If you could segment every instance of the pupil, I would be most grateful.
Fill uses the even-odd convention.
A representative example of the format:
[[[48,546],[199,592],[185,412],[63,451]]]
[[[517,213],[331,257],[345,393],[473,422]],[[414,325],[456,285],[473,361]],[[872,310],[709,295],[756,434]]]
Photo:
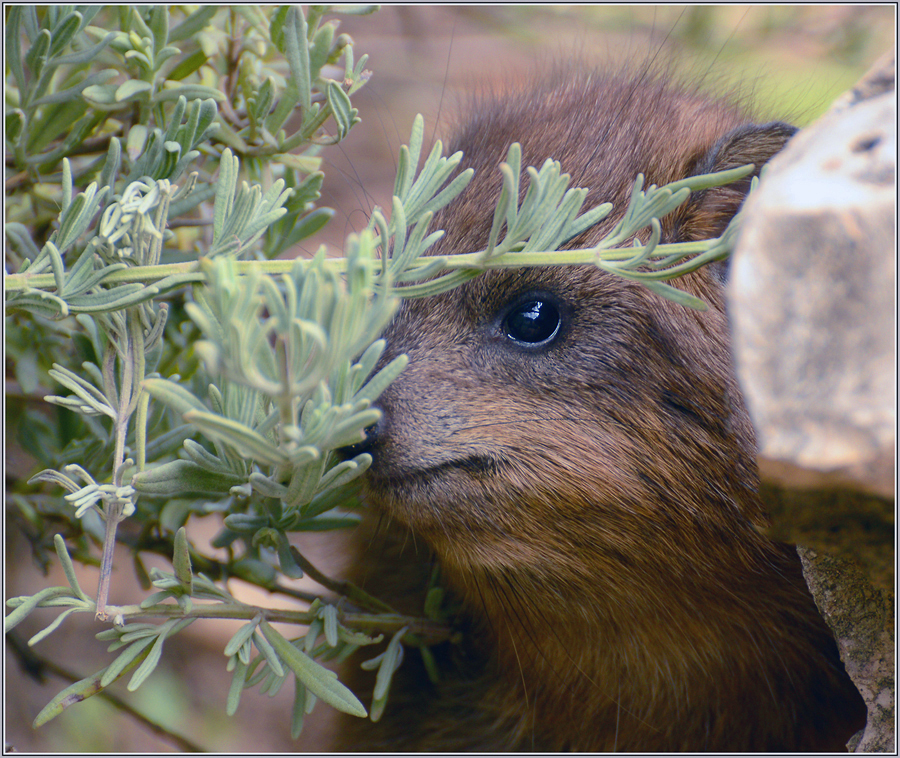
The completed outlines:
[[[560,318],[558,310],[549,302],[537,300],[523,304],[510,313],[506,322],[506,334],[512,339],[517,342],[529,344],[539,344],[552,338],[558,331],[560,324]]]

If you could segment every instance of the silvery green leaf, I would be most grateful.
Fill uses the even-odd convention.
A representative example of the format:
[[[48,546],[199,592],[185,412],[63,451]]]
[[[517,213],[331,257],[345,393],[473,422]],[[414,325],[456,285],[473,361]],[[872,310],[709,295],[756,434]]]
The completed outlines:
[[[232,487],[243,483],[244,479],[236,475],[209,471],[190,461],[182,460],[175,460],[146,469],[134,475],[132,481],[134,488],[141,494],[168,498],[193,496],[198,497],[220,497],[226,495]]]
[[[296,740],[301,735],[306,709],[308,691],[299,678],[294,676],[295,688],[295,694],[292,707],[291,734],[292,738]]]
[[[366,710],[353,693],[337,680],[336,674],[317,664],[288,641],[275,629],[264,621],[259,625],[261,630],[280,658],[293,672],[298,679],[316,696],[343,712],[362,717],[366,717]]]
[[[200,6],[199,9],[190,14],[187,18],[169,32],[168,39],[170,42],[174,42],[191,39],[196,34],[209,25],[212,18],[218,12],[222,6],[214,5]]]
[[[71,685],[60,692],[44,707],[35,719],[32,725],[35,729],[45,724],[57,716],[70,706],[98,693],[104,688],[100,683],[101,678],[108,669],[104,669]],[[140,659],[136,659],[131,662],[130,667],[136,666]],[[125,668],[118,676],[124,675],[129,669]]]
[[[45,249],[48,253],[52,272],[53,272],[57,293],[58,291],[61,295],[65,285],[65,276],[64,263],[60,251],[52,241],[48,241],[45,245]]]
[[[78,237],[86,231],[89,223],[99,208],[100,203],[108,191],[107,186],[99,190],[96,182],[92,182],[83,193],[79,193],[65,210],[60,215],[60,225],[54,240],[60,251],[64,251],[76,241]]]
[[[70,310],[75,313],[101,313],[121,310],[126,307],[136,305],[151,299],[157,295],[160,291],[156,285],[147,287],[136,283],[120,285],[108,290],[104,290],[100,292],[80,295],[72,297],[68,303]]]
[[[121,163],[121,144],[119,138],[113,137],[111,138],[106,160],[100,176],[99,185],[102,188],[108,187],[113,188]]]
[[[68,616],[76,612],[94,611],[93,602],[87,607],[71,607],[59,614],[55,620],[42,630],[34,635],[27,641],[27,645],[30,647],[35,645],[56,630]]]
[[[148,93],[153,89],[153,85],[149,82],[140,80],[128,80],[118,87],[114,95],[115,102],[124,102],[140,98]]]
[[[161,90],[153,95],[152,100],[153,104],[175,100],[182,96],[189,100],[202,100],[211,99],[216,102],[222,102],[227,99],[225,94],[214,88],[204,85],[188,83],[189,84],[180,84],[170,89]]]
[[[149,132],[148,128],[144,125],[136,124],[129,129],[126,139],[126,153],[132,161],[136,161],[144,151],[148,140]]]
[[[160,378],[149,378],[144,380],[143,385],[144,389],[156,399],[165,403],[182,415],[191,410],[207,411],[206,406],[184,386],[174,381]]]
[[[378,721],[382,715],[391,681],[394,673],[402,662],[403,654],[403,649],[400,641],[407,630],[405,626],[395,634],[390,641],[378,668],[375,687],[373,691],[373,702],[370,717],[372,721]]]
[[[188,195],[175,199],[170,203],[168,216],[169,220],[175,219],[215,196],[217,189],[216,183],[211,185],[201,186]]]
[[[41,29],[28,52],[26,53],[25,60],[26,65],[30,70],[34,79],[39,78],[42,72],[47,59],[51,43],[51,32],[47,29]]]
[[[116,412],[103,392],[68,369],[58,364],[53,364],[53,368],[48,372],[51,377],[68,389],[72,391],[88,405],[97,412],[106,414],[112,418],[116,418]],[[46,399],[49,402],[55,402],[66,399],[49,395]]]
[[[284,26],[284,53],[288,63],[291,75],[291,81],[299,96],[299,102],[304,111],[309,110],[311,103],[311,78],[308,41],[308,27],[301,7],[294,5],[289,9]]]
[[[57,22],[52,31],[52,43],[49,52],[49,57],[52,58],[58,55],[71,41],[82,26],[82,14],[73,11],[67,14]]]
[[[119,73],[113,69],[105,69],[90,75],[82,82],[70,88],[52,93],[44,96],[34,102],[34,106],[66,102],[77,99],[82,92],[89,87],[97,85],[105,85],[110,79],[115,78]],[[63,59],[57,59],[57,63]]]
[[[277,550],[280,568],[283,574],[289,578],[294,579],[302,578],[304,574],[301,568],[294,559],[290,544],[285,533],[278,531],[278,546]]]
[[[348,528],[357,526],[360,522],[361,516],[354,513],[345,513],[338,515],[325,515],[308,518],[304,518],[294,523],[292,527],[292,531],[332,531],[338,529]]]
[[[377,373],[368,383],[354,395],[353,402],[357,403],[364,400],[374,403],[381,394],[400,374],[405,368],[408,363],[408,357],[405,355],[400,355],[394,359]]]
[[[321,479],[317,488],[316,493],[344,485],[354,480],[360,476],[371,466],[372,458],[368,453],[363,453],[350,460],[344,461],[331,468]]]
[[[350,383],[349,388],[351,395],[355,395],[374,369],[386,346],[386,342],[382,339],[378,339],[367,348],[351,368],[349,380]],[[350,398],[340,399],[340,402],[347,402]]]
[[[31,311],[52,319],[64,318],[69,315],[68,304],[62,299],[50,292],[30,288],[6,297],[6,309]]]
[[[266,632],[267,622],[261,620],[260,624],[254,631],[253,638],[257,648],[264,657],[273,674],[278,677],[283,677],[285,673],[281,663],[281,657],[276,651],[269,636]]]
[[[53,63],[58,66],[67,65],[79,65],[96,59],[100,54],[118,35],[114,32],[110,32],[96,45],[62,56],[55,57]]]
[[[189,619],[171,620],[163,623],[150,651],[138,669],[133,675],[127,686],[128,691],[134,691],[141,685],[157,666],[161,657],[164,642],[167,637],[177,633],[192,623],[196,619],[188,618]]]
[[[406,196],[400,196],[407,213],[410,217],[417,217],[424,206],[449,176],[449,175],[462,158],[462,153],[457,153],[449,158],[442,157],[443,146],[439,139],[433,147],[421,171]]]
[[[260,694],[264,694],[274,698],[280,691],[287,679],[286,674],[278,676],[271,672],[270,674],[260,688]]]
[[[252,110],[252,115],[257,122],[263,121],[270,112],[275,93],[275,86],[274,81],[271,77],[267,77],[256,92],[256,98]]]
[[[326,88],[327,101],[338,128],[337,140],[342,140],[353,126],[360,121],[357,115],[358,111],[351,106],[350,98],[336,82],[328,81]]]
[[[17,88],[20,93],[25,91],[26,86],[24,70],[22,65],[20,32],[23,10],[20,6],[12,5],[8,11],[6,27],[5,43],[6,61],[15,79]]]
[[[228,643],[223,651],[226,656],[234,656],[243,645],[252,638],[253,633],[262,618],[258,616],[251,621],[240,627]]]
[[[184,418],[209,437],[217,439],[235,448],[238,452],[249,456],[252,460],[273,465],[284,465],[289,462],[288,456],[264,437],[249,427],[229,419],[206,412],[197,410],[192,410],[184,414]]]
[[[40,26],[35,6],[28,6],[25,10],[23,19],[25,31],[29,41],[34,42],[38,35],[40,30]]]
[[[258,472],[254,472],[250,474],[249,481],[255,491],[259,492],[262,496],[283,499],[287,496],[288,490],[285,486]]]
[[[568,233],[561,243],[563,244],[576,237],[588,229],[599,223],[609,215],[613,208],[612,203],[604,203],[593,208],[580,216],[570,223],[567,231]]]
[[[240,235],[243,247],[248,247],[254,243],[266,230],[270,226],[287,213],[287,209],[281,207],[277,207],[272,210],[264,213],[258,209],[255,218],[251,218],[244,226]]]
[[[176,178],[176,168],[178,165],[181,154],[181,145],[173,141],[163,142],[163,160],[155,173],[159,177],[165,177]]]
[[[422,262],[417,261],[416,264],[403,273],[397,274],[394,278],[394,283],[400,283],[423,280],[432,277],[446,269],[447,261],[446,257],[431,257]],[[428,237],[430,238],[435,237],[434,241],[444,235],[443,232],[436,232]]]
[[[398,168],[393,195],[400,198],[402,202],[406,202],[414,180],[424,140],[424,120],[421,114],[417,114],[414,120],[408,146],[402,146],[398,160]]]
[[[70,298],[84,293],[97,286],[111,274],[128,266],[123,263],[113,264],[100,270],[94,270],[95,255],[91,246],[87,246],[69,271],[68,276],[60,294],[64,297]]]
[[[329,11],[336,14],[340,14],[357,16],[368,15],[372,14],[380,10],[381,5],[357,4],[342,5],[332,6]]]
[[[543,224],[530,237],[521,250],[525,251],[540,251],[557,249],[564,239],[566,228],[576,216],[583,202],[586,192],[582,190],[568,190],[562,201],[548,219],[542,219]]]
[[[309,67],[311,79],[316,79],[319,75],[321,69],[326,63],[331,50],[335,32],[335,26],[332,24],[325,24],[316,30],[312,40],[309,45]]]
[[[175,593],[169,589],[166,589],[152,594],[148,596],[141,601],[140,606],[143,609],[148,609],[169,599],[174,597]],[[166,582],[171,586],[175,586],[176,582]],[[160,586],[161,582],[154,582],[154,586]]]
[[[165,47],[157,54],[155,62],[158,71],[167,60],[181,54],[181,50],[176,47],[168,46],[170,47]]]
[[[232,473],[221,459],[209,452],[199,444],[189,439],[184,439],[184,450],[195,464],[213,473]]]
[[[495,226],[499,215],[502,221],[504,215],[508,232],[514,228],[518,213],[519,184],[521,172],[521,147],[519,143],[513,143],[508,150],[506,162],[499,166],[502,180],[502,192],[501,201],[498,205],[494,220]]]
[[[67,596],[71,596],[72,593],[69,587],[51,587],[40,591],[34,595],[26,598],[10,613],[4,618],[4,633],[8,633],[23,620],[36,608],[40,606],[45,602],[58,597]],[[11,601],[7,601],[8,606]]]
[[[110,84],[93,84],[83,89],[81,95],[87,100],[89,104],[97,108],[108,110],[120,109],[126,105],[117,101],[115,96],[118,89],[116,84],[112,83]]]
[[[130,644],[116,659],[112,664],[106,668],[100,680],[101,687],[106,687],[131,668],[138,664],[138,657],[149,647],[153,644],[154,636],[147,634]]]
[[[397,293],[404,298],[410,298],[429,297],[453,289],[468,280],[477,276],[480,272],[476,270],[455,270],[443,276],[423,283],[404,286],[396,289]]]
[[[452,180],[453,181],[418,209],[418,214],[433,213],[447,205],[459,195],[468,185],[475,173],[473,169],[469,168],[464,171]],[[427,244],[422,250],[427,249]],[[457,164],[453,164],[454,169]]]
[[[704,301],[684,291],[659,281],[643,281],[642,284],[656,294],[672,301],[686,307],[701,311],[707,310],[708,306]]]
[[[238,160],[227,147],[219,163],[219,176],[217,184],[216,199],[214,205],[213,234],[213,244],[220,240],[225,226],[226,219],[231,212],[237,180],[239,166]]]
[[[318,461],[318,450],[313,448],[316,452],[316,458],[304,463],[294,465],[291,480],[286,493],[283,499],[288,508],[295,508],[309,502],[314,495],[321,477],[323,463]]]
[[[148,25],[152,34],[154,52],[158,58],[159,54],[167,44],[169,32],[168,26],[169,14],[169,9],[164,6],[153,6],[150,11],[149,21]]]
[[[187,122],[181,127],[182,112],[187,105],[187,99],[180,95],[176,103],[176,108],[172,115],[167,136],[167,140],[178,140],[186,152],[193,148],[197,143],[195,138],[200,136],[212,119],[206,122],[198,135],[198,129],[200,125],[201,114],[205,112],[206,104],[211,104],[214,118],[216,110],[215,101],[209,99],[201,101],[197,100],[192,100]]]
[[[173,564],[175,575],[181,585],[182,589],[189,595],[191,592],[193,577],[186,533],[183,526],[175,533],[174,546]]]
[[[4,227],[5,234],[15,245],[19,252],[33,261],[39,256],[40,250],[34,242],[28,229],[25,225],[15,222],[9,222]]]
[[[267,517],[248,514],[232,513],[225,517],[224,522],[227,527],[235,532],[244,533],[254,533],[260,529],[265,528],[269,523]]]
[[[234,715],[237,710],[242,692],[245,686],[248,667],[246,663],[235,656],[230,659],[234,661],[234,672],[227,696],[226,701],[226,714],[230,716]]]
[[[335,606],[331,605],[325,605],[321,610],[321,614],[324,624],[324,632],[326,641],[330,647],[335,647],[338,643],[338,633],[337,610]]]
[[[280,242],[273,252],[273,256],[278,254],[290,248],[319,231],[334,215],[334,209],[322,207],[317,209],[306,215],[292,227],[288,234]]]
[[[308,656],[313,650],[317,640],[321,633],[324,626],[324,622],[321,616],[317,616],[309,625],[303,643],[303,650]]]
[[[71,588],[80,599],[85,602],[92,602],[82,590],[77,580],[72,562],[67,550],[64,539],[58,534],[54,536],[54,547],[61,565]]]
[[[244,228],[254,209],[254,205],[258,203],[259,187],[250,188],[245,181],[240,190],[234,198],[228,216],[225,220],[221,234],[224,239],[235,238],[241,240]]]

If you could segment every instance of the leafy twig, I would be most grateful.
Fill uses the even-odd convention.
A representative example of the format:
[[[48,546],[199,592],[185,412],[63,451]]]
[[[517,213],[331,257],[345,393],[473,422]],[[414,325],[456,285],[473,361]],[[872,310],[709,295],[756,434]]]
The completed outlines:
[[[310,561],[304,557],[296,547],[291,546],[291,552],[296,562],[309,577],[324,587],[330,590],[340,597],[345,597],[361,608],[367,608],[380,613],[397,614],[395,610],[387,604],[370,595],[349,581],[331,579],[318,570]]]
[[[45,680],[45,673],[48,672],[69,682],[78,682],[84,678],[64,666],[39,655],[22,643],[15,632],[11,632],[6,635],[7,644],[13,652],[28,675],[43,684]],[[141,724],[164,740],[173,744],[183,752],[199,753],[207,751],[195,743],[147,717],[127,702],[109,690],[105,689],[97,694],[106,701]]]

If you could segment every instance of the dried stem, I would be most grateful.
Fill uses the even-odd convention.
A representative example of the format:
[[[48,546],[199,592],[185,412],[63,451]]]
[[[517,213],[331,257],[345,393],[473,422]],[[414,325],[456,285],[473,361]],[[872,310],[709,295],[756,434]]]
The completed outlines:
[[[40,656],[20,641],[15,633],[11,632],[6,635],[7,643],[27,673],[37,681],[43,684],[47,672],[67,681],[74,682],[82,681],[83,677],[56,663]],[[132,706],[106,688],[96,694],[144,726],[164,740],[170,742],[183,752],[200,753],[206,751],[197,744],[157,723],[138,711]]]

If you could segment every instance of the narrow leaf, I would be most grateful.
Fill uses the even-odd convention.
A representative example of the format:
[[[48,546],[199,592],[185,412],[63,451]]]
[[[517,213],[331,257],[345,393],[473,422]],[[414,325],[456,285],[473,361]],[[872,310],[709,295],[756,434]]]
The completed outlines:
[[[71,685],[60,692],[40,712],[33,722],[33,727],[37,728],[47,723],[73,704],[80,702],[104,689],[101,679],[108,669],[104,669]],[[121,677],[140,662],[141,658],[136,658],[130,662],[129,666],[121,671],[116,678]]]
[[[259,627],[279,656],[307,688],[319,698],[341,711],[356,716],[363,717],[367,715],[366,709],[351,691],[337,680],[336,674],[316,663],[287,640],[264,620]]]

